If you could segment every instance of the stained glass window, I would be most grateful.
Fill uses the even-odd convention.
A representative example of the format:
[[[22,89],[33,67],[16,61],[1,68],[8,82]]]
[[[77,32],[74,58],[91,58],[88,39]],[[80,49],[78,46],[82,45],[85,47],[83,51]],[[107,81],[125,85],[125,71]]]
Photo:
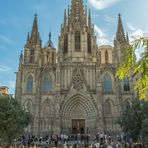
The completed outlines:
[[[75,51],[79,52],[80,50],[81,52],[81,41],[80,32],[78,31],[76,32],[75,33]]]
[[[27,79],[27,92],[31,93],[33,90],[33,77],[30,75]]]
[[[127,77],[123,80],[124,82],[124,91],[130,91],[130,87],[129,78]]]
[[[103,79],[103,91],[106,92],[111,92],[112,90],[112,82],[111,78],[109,74],[106,74]]]
[[[43,80],[43,87],[42,88],[43,92],[47,92],[46,93],[51,91],[51,83],[50,79],[46,76]]]

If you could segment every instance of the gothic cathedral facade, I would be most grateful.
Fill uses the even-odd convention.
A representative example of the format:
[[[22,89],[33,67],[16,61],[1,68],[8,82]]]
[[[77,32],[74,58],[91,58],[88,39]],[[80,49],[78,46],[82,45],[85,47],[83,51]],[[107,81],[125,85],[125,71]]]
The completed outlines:
[[[130,46],[129,44],[128,35],[125,35],[122,23],[121,17],[119,14],[116,36],[114,40],[114,47],[109,45],[99,46],[97,44],[93,23],[92,25],[90,10],[89,13],[86,8],[84,8],[82,0],[72,0],[70,9],[68,12],[64,11],[64,20],[59,37],[58,50],[55,49],[51,40],[51,33],[49,36],[48,44],[44,47],[42,47],[42,43],[38,29],[37,16],[35,14],[31,35],[28,34],[27,41],[24,49],[24,53],[21,52],[19,62],[19,66],[16,78],[16,97],[32,114],[32,123],[27,127],[26,132],[37,135],[37,134],[58,133],[56,134],[65,133],[88,133],[93,134],[99,131],[108,132],[117,132],[121,130],[120,126],[118,124],[118,120],[124,107],[127,107],[133,95],[132,79],[129,77],[122,81],[118,80],[115,76],[116,71],[122,60],[125,50]]]

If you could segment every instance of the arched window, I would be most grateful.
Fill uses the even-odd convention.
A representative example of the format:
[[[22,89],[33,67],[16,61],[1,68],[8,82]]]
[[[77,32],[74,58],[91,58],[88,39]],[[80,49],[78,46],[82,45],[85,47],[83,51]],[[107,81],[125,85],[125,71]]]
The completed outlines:
[[[81,50],[81,38],[80,33],[81,32],[77,31],[75,33],[75,50],[76,52],[80,52]]]
[[[33,63],[34,61],[34,49],[31,49],[30,52],[30,63]]]
[[[104,113],[105,115],[109,115],[112,114],[111,103],[109,100],[106,100],[104,106]]]
[[[87,38],[87,45],[88,53],[91,53],[91,37],[90,33],[88,33]]]
[[[43,102],[42,108],[43,106],[42,111],[43,115],[45,116],[49,116],[49,115],[51,112],[50,113],[51,109],[50,101],[51,100],[47,99]]]
[[[130,109],[131,107],[130,102],[128,101],[126,101],[125,107],[126,109]]]
[[[32,93],[33,89],[33,77],[30,75],[27,79],[27,91],[28,93]]]
[[[43,84],[42,89],[43,92],[48,93],[51,91],[51,83],[50,79],[46,76],[43,80]]]
[[[99,62],[101,65],[101,50],[99,53]]]
[[[112,91],[112,82],[111,78],[109,74],[106,74],[103,78],[103,91],[107,93]]]
[[[127,77],[123,80],[124,84],[124,91],[130,91],[130,87],[129,78]]]
[[[105,61],[107,64],[109,60],[108,59],[108,51],[105,51]]]
[[[54,63],[55,55],[53,51],[52,54],[52,63]]]
[[[25,105],[28,111],[31,111],[32,105],[32,101],[31,100],[27,100],[24,105]]]
[[[68,51],[68,34],[65,34],[64,39],[64,53],[67,53]]]

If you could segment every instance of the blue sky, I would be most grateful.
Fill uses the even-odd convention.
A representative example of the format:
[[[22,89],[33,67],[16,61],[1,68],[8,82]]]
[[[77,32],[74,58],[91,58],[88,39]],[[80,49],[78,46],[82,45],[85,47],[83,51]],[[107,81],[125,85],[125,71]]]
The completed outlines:
[[[10,87],[10,93],[14,93],[15,87],[15,72],[17,71],[20,51],[23,50],[26,41],[27,33],[31,31],[34,15],[36,12],[38,15],[38,19],[39,31],[44,45],[48,40],[48,35],[51,30],[52,34],[52,38],[55,48],[58,44],[58,35],[60,31],[60,26],[63,21],[63,17],[64,9],[68,9],[68,5],[71,5],[71,0],[0,0],[0,85],[4,85]],[[92,19],[95,26],[95,29],[98,40],[98,45],[107,44],[112,44],[117,29],[117,25],[118,13],[121,13],[125,32],[129,32],[130,40],[133,40],[133,36],[139,37],[148,33],[148,19],[147,15],[148,5],[148,0],[84,0],[84,2],[87,6],[87,7],[91,9]]]

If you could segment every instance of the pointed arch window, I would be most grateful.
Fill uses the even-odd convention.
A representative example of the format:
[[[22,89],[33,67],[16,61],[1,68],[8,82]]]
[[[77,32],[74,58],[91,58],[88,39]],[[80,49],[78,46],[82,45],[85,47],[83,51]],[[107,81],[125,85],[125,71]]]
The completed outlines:
[[[33,63],[34,61],[34,49],[31,49],[30,52],[30,63]]]
[[[106,100],[104,106],[104,113],[105,115],[109,115],[112,114],[111,103],[111,101],[110,100]]]
[[[76,52],[80,52],[81,50],[81,36],[79,31],[76,31],[75,34],[75,50]]]
[[[30,75],[27,79],[27,91],[28,93],[32,93],[33,91],[33,77]]]
[[[87,38],[87,45],[88,53],[91,53],[91,35],[92,34],[88,33]]]
[[[112,91],[112,83],[111,76],[108,74],[106,74],[103,78],[103,92],[107,93]]]
[[[27,100],[25,103],[25,105],[28,111],[31,111],[32,105],[32,101],[31,100]]]
[[[65,34],[64,39],[64,53],[67,53],[68,51],[68,34]]]
[[[127,101],[126,100],[125,109],[130,109],[131,107],[130,103],[131,102]]]
[[[51,83],[50,79],[46,76],[43,80],[42,91],[45,93],[49,93],[51,90]]]
[[[129,78],[127,77],[123,80],[124,84],[124,91],[130,91],[130,87]]]
[[[55,57],[55,53],[53,51],[52,53],[52,63],[54,63]]]
[[[99,62],[101,65],[101,50],[99,53]]]
[[[108,63],[109,62],[108,51],[105,51],[105,62]]]

